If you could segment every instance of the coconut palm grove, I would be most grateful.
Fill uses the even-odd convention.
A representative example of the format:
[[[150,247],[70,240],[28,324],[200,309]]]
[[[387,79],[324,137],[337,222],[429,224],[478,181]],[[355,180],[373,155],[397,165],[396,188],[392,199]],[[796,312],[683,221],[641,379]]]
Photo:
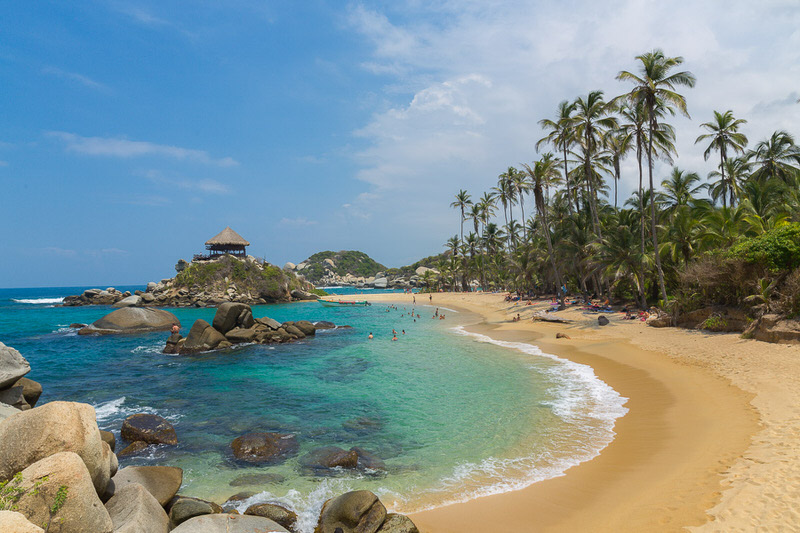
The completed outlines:
[[[460,212],[460,233],[449,240],[447,260],[440,262],[443,284],[467,286],[471,279],[483,286],[536,293],[592,295],[634,302],[643,309],[654,304],[677,313],[701,306],[722,304],[794,314],[800,309],[800,151],[791,132],[777,130],[768,138],[754,142],[746,136],[747,119],[721,108],[699,125],[695,145],[707,160],[718,161],[717,168],[704,177],[691,169],[674,166],[676,133],[669,120],[679,113],[688,117],[687,92],[695,85],[695,75],[680,68],[685,59],[654,50],[638,56],[632,69],[619,71],[620,95],[609,96],[597,91],[558,103],[552,116],[538,121],[545,133],[535,146],[542,153],[532,162],[506,168],[489,190],[477,193],[459,190],[451,206]],[[629,198],[619,198],[620,162],[633,157],[638,167],[638,187]],[[656,172],[657,160],[672,166],[667,172]]]

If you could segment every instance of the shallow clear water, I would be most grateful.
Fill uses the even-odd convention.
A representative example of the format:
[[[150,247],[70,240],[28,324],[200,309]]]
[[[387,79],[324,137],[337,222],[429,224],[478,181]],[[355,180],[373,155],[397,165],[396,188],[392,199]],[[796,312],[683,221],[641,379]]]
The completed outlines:
[[[377,492],[390,507],[406,512],[519,487],[563,472],[567,467],[592,457],[613,437],[613,420],[624,413],[623,398],[593,376],[591,369],[542,354],[535,346],[500,342],[468,333],[459,325],[468,318],[447,310],[447,320],[432,320],[432,307],[418,306],[416,323],[402,303],[396,310],[380,304],[362,308],[324,308],[315,302],[253,307],[254,315],[284,320],[327,320],[354,328],[321,332],[303,341],[277,346],[249,345],[222,352],[187,357],[161,355],[166,333],[131,336],[80,337],[66,326],[74,322],[90,323],[110,311],[110,307],[54,307],[55,299],[84,289],[0,289],[0,341],[19,349],[32,365],[31,377],[44,385],[42,401],[63,400],[89,402],[96,407],[100,427],[118,434],[123,418],[137,412],[155,412],[173,421],[180,441],[178,447],[160,447],[147,456],[121,460],[121,464],[165,464],[185,469],[183,493],[221,501],[244,489],[260,493],[241,506],[258,501],[282,501],[299,510],[307,530],[323,501],[333,493],[364,488]],[[257,430],[295,433],[300,444],[300,454],[278,465],[243,467],[232,460],[229,443],[240,434]],[[387,471],[354,475],[343,472],[322,478],[302,469],[297,458],[319,446],[361,446],[386,461]],[[197,317],[211,321],[215,309],[171,309],[181,321],[184,335]],[[273,482],[235,483],[242,474],[280,474]],[[348,428],[347,422],[359,417],[373,419],[375,428],[358,431]],[[390,341],[392,327],[401,332],[398,343]]]

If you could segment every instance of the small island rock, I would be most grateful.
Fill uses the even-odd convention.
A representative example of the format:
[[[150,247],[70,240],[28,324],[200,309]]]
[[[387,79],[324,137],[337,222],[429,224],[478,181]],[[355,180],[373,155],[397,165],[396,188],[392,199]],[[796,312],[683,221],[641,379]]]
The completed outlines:
[[[250,463],[267,463],[279,461],[292,454],[296,453],[299,447],[296,438],[293,434],[286,434],[266,432],[249,433],[236,438],[231,444],[234,457],[239,460]]]

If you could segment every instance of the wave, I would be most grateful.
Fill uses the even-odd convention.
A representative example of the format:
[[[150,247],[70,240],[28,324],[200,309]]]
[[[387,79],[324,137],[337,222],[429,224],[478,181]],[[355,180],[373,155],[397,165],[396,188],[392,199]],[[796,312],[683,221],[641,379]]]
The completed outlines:
[[[613,429],[617,419],[625,415],[629,411],[624,405],[628,400],[596,376],[592,368],[542,351],[539,347],[530,344],[496,340],[484,335],[466,331],[462,325],[451,329],[457,334],[469,336],[478,341],[516,350],[529,355],[548,359],[556,363],[549,368],[531,367],[543,373],[554,385],[555,399],[544,403],[576,433],[570,440],[575,446],[575,453],[561,458],[549,450],[540,450],[532,455],[509,459],[490,457],[475,463],[465,463],[457,466],[450,477],[442,480],[441,486],[432,492],[441,492],[446,500],[415,511],[471,500],[480,497],[522,489],[536,482],[563,475],[567,469],[595,458],[611,442],[616,434]],[[484,483],[487,478],[493,480],[488,484]],[[467,485],[475,488],[465,491]]]
[[[24,299],[16,299],[12,298],[11,300],[16,303],[31,304],[49,304],[49,305],[61,303],[64,301],[64,297],[60,297],[58,298],[46,298]]]
[[[124,419],[131,415],[139,413],[155,414],[172,421],[179,419],[182,415],[172,412],[163,412],[147,406],[139,406],[125,405],[126,397],[124,396],[112,400],[92,405],[95,409],[96,417],[99,425],[106,424]]]

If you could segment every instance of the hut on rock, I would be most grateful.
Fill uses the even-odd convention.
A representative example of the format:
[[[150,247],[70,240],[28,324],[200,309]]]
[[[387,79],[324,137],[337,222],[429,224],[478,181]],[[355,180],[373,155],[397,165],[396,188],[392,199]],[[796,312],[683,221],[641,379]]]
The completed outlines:
[[[228,226],[223,231],[205,242],[207,253],[206,255],[196,255],[193,260],[204,260],[213,259],[219,256],[227,254],[239,257],[246,257],[246,247],[251,244]]]

